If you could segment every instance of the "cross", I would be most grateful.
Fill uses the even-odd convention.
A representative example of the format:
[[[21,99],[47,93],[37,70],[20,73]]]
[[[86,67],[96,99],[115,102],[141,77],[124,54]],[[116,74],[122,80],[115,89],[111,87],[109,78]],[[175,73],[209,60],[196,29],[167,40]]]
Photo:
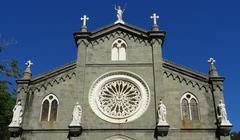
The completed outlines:
[[[217,61],[213,59],[215,58],[210,58],[208,61],[208,63],[213,65],[213,64]]]
[[[32,60],[28,60],[25,64],[28,68],[32,68],[30,67],[34,64],[30,61]]]
[[[85,14],[84,16],[80,18],[83,22],[83,26],[87,26],[86,25],[87,20],[89,20],[89,16],[88,18]]]
[[[152,18],[153,20],[154,25],[157,25],[157,19],[159,18],[158,14],[157,16],[155,12],[151,17],[150,15],[151,20]]]

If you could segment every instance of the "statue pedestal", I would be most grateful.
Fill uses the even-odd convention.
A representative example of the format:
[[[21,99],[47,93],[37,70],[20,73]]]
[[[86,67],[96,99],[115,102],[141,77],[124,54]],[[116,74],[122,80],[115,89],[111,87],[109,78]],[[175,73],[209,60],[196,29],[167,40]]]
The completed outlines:
[[[80,30],[82,32],[87,32],[87,26],[82,26]]]
[[[155,25],[152,26],[152,31],[159,31],[159,26],[155,24]]]
[[[218,132],[220,136],[229,136],[230,135],[231,127],[232,129],[232,124],[230,123],[226,124],[220,124],[218,128]]]
[[[166,123],[158,123],[158,124],[155,128],[154,137],[157,138],[159,136],[163,137],[167,135],[169,130],[170,125],[169,124],[165,122]]]
[[[10,131],[10,136],[13,137],[17,137],[21,135],[22,133],[22,128],[20,127],[8,127],[9,133]]]
[[[69,124],[68,128],[69,126],[69,132],[68,136],[69,138],[72,137],[77,137],[81,135],[82,131],[82,126],[70,126]]]

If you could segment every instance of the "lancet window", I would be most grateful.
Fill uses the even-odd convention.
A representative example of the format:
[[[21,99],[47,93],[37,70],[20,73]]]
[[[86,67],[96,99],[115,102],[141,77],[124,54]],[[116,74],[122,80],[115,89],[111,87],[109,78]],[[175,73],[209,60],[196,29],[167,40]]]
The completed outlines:
[[[196,97],[190,93],[185,93],[182,97],[180,102],[181,106],[181,114],[182,120],[199,120],[199,116],[198,101]]]
[[[125,41],[121,39],[117,39],[113,42],[112,46],[111,55],[111,60],[114,61],[122,61],[126,60],[126,49],[127,45]]]
[[[56,121],[57,115],[57,113],[59,102],[57,98],[54,94],[50,94],[46,96],[42,101],[41,117],[41,121]]]

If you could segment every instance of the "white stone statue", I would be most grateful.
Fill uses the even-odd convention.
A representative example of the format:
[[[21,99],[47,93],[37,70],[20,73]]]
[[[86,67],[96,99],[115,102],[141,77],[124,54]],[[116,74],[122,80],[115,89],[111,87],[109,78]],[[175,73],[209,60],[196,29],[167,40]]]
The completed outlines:
[[[71,121],[70,126],[80,126],[81,124],[82,112],[82,108],[77,101],[76,103],[73,110],[72,115],[72,123]]]
[[[227,113],[225,107],[225,105],[222,100],[220,100],[218,106],[217,105],[218,113],[218,117],[221,125],[231,125],[231,124],[227,118]]]
[[[116,20],[115,25],[116,23],[120,23],[124,24],[123,18],[123,14],[125,10],[126,9],[121,9],[121,8],[119,5],[117,9],[117,7],[115,4],[115,9],[117,12],[117,22]]]
[[[9,127],[20,127],[22,123],[23,108],[21,104],[21,101],[18,101],[18,102],[13,109],[13,114],[12,121],[9,125]]]
[[[168,124],[166,120],[166,114],[167,112],[166,107],[163,103],[161,99],[158,106],[158,125],[167,125]]]

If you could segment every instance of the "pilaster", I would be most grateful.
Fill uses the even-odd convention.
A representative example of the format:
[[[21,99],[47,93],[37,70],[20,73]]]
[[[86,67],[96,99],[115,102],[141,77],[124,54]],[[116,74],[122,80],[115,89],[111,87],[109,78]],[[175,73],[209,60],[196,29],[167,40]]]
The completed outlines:
[[[156,125],[157,123],[157,104],[159,100],[160,99],[164,100],[164,95],[165,97],[162,86],[163,84],[163,79],[162,81],[163,74],[163,70],[162,65],[163,61],[162,54],[162,47],[165,36],[165,32],[163,31],[150,31],[149,34],[150,41],[152,49],[152,56],[153,72],[154,82],[153,80],[154,86],[154,97],[155,107]]]

